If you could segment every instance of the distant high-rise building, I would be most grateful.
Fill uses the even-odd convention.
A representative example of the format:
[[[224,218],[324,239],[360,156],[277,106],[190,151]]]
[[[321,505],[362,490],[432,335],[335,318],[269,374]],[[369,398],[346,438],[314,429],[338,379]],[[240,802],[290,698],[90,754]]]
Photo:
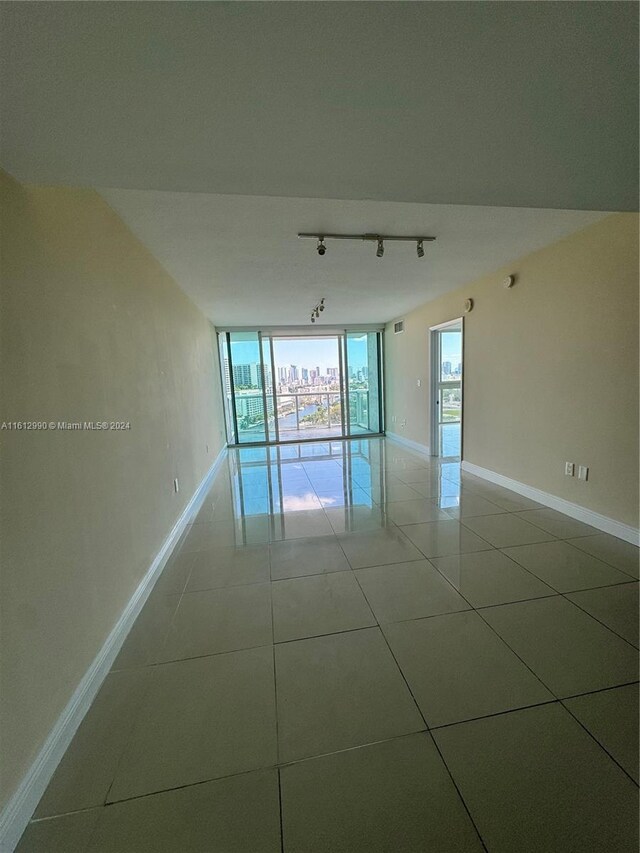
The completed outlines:
[[[231,392],[231,386],[229,366],[228,358],[226,356],[224,359],[224,379],[225,391],[228,396]]]
[[[443,375],[451,375],[452,371],[452,365],[450,361],[443,361],[442,364],[442,371]]]
[[[299,379],[299,376],[298,367],[294,365],[290,365],[290,371],[291,381],[295,381]]]
[[[248,364],[235,364],[233,367],[233,377],[235,386],[251,386],[251,366]]]
[[[278,378],[280,383],[285,384],[288,380],[288,369],[285,367],[278,367]]]
[[[233,365],[233,380],[236,387],[244,386],[250,388],[262,388],[262,379],[260,365],[254,363],[252,364],[239,364]]]
[[[308,381],[309,377],[309,372],[307,368],[301,368],[301,377],[304,382]]]

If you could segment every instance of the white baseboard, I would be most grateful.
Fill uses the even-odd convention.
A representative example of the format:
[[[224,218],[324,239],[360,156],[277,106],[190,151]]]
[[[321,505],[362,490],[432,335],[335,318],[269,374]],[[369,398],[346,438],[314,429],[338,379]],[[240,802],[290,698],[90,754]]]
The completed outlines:
[[[575,519],[637,546],[640,541],[640,533],[638,529],[566,500],[469,462],[463,461],[461,466],[464,471],[513,491],[546,506],[554,509]]]
[[[411,449],[420,454],[429,456],[430,452],[429,447],[387,430],[385,433],[386,438],[387,438],[410,449]]]
[[[67,705],[54,725],[40,751],[17,789],[0,815],[0,852],[7,853],[14,851],[52,776],[109,671],[135,621],[180,538],[190,520],[201,507],[210,485],[227,454],[226,447],[221,450],[216,459],[178,519],[113,628],[107,639],[78,685]]]

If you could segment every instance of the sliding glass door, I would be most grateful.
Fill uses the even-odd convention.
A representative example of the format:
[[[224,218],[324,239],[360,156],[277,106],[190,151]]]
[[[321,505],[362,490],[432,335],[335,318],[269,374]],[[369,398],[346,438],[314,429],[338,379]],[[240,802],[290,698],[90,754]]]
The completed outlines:
[[[381,429],[380,360],[380,349],[379,334],[375,332],[353,332],[347,331],[345,337],[345,376],[347,391],[349,419],[349,434],[354,435],[370,433],[379,433]]]
[[[229,444],[259,444],[377,434],[382,430],[381,369],[381,335],[379,331],[351,331],[306,335],[285,335],[243,330],[219,333],[219,347],[228,440]]]
[[[229,376],[229,384],[233,402],[232,415],[235,419],[235,429],[236,443],[260,443],[268,441],[268,411],[262,343],[259,332],[231,332],[228,336],[228,364],[225,369]],[[271,411],[273,414],[273,403],[271,399]]]

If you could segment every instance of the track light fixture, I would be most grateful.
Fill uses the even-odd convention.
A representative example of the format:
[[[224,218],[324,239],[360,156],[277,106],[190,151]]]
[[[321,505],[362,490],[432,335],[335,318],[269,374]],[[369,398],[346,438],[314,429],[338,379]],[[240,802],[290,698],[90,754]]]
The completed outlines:
[[[325,301],[323,297],[318,304],[314,306],[311,311],[311,322],[315,323],[316,319],[319,319],[320,313],[324,311],[324,303]]]
[[[327,249],[325,242],[326,239],[367,241],[373,241],[377,243],[376,256],[380,258],[384,256],[384,241],[395,241],[416,242],[417,258],[424,258],[424,242],[433,242],[436,238],[432,236],[420,236],[386,235],[366,233],[364,234],[336,234],[298,233],[298,238],[312,238],[317,239],[317,252],[321,257],[326,253]]]

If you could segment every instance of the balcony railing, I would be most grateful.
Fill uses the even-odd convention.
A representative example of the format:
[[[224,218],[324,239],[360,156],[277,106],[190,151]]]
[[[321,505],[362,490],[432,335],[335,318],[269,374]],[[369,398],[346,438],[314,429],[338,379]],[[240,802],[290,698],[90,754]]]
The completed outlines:
[[[273,394],[266,393],[269,423],[272,424],[277,414],[279,432],[301,432],[305,430],[338,428],[343,433],[343,417],[341,396],[339,392],[294,392],[285,394],[276,394],[276,413],[273,409]],[[264,428],[264,398],[262,393],[246,394],[238,391],[236,398],[238,424],[241,432],[254,432]],[[356,389],[348,391],[350,422],[368,430],[369,391],[365,389]]]

